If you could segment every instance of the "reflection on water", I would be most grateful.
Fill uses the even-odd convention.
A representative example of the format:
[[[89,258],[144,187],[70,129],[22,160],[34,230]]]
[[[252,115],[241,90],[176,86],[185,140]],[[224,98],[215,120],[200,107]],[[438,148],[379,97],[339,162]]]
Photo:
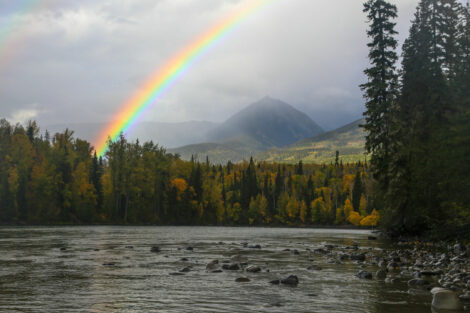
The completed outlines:
[[[327,259],[310,252],[328,243],[342,246],[358,244],[361,249],[387,248],[384,242],[367,240],[368,231],[335,230],[193,227],[55,227],[17,228],[0,228],[0,312],[242,312],[325,312],[430,313],[431,296],[427,293],[410,295],[406,283],[388,284],[375,280],[360,280],[354,276],[362,267],[354,262],[330,264]],[[258,265],[263,269],[259,274],[239,271],[226,271],[219,273],[206,273],[205,265],[216,258],[221,262],[235,255],[247,256],[249,265]],[[297,287],[270,285],[268,281],[289,275],[296,274],[301,282]],[[169,275],[185,267],[190,267],[190,271],[178,276]],[[251,281],[246,283],[234,282],[237,277],[247,277]],[[312,264],[320,266],[322,270],[310,271],[306,268]],[[150,253],[151,246],[160,246],[161,253]],[[261,249],[248,248],[244,243],[261,245]],[[297,249],[301,254],[297,255],[285,249]],[[369,265],[365,269],[375,272],[376,268]]]

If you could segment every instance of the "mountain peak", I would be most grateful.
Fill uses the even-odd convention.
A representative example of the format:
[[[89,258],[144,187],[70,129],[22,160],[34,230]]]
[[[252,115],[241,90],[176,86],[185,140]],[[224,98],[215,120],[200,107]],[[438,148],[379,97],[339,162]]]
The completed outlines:
[[[324,132],[313,120],[304,113],[296,109],[292,106],[280,100],[267,96],[246,107],[230,118],[213,132],[210,138],[215,141],[225,141],[240,138],[256,142],[262,147],[279,147],[291,144],[299,140],[317,135]]]

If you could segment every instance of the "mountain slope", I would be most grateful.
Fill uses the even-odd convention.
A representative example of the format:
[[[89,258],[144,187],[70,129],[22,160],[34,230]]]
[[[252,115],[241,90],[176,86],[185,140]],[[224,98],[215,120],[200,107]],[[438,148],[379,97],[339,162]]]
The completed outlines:
[[[290,163],[294,163],[301,160],[306,163],[327,163],[334,162],[336,150],[340,152],[340,159],[344,162],[352,162],[362,160],[366,157],[364,148],[365,142],[365,135],[363,130],[358,126],[365,121],[361,119],[351,123],[332,131],[321,134],[312,138],[302,140],[288,147],[271,149],[267,151],[261,152],[256,155],[256,159],[273,162]]]
[[[304,113],[296,109],[290,105],[279,100],[266,97],[254,103],[237,113],[226,121],[220,126],[209,132],[208,137],[208,141],[213,142],[222,142],[230,140],[234,140],[245,141],[248,137],[251,145],[256,144],[258,149],[263,149],[273,147],[282,147],[296,142],[299,140],[317,135],[324,132],[313,120]]]

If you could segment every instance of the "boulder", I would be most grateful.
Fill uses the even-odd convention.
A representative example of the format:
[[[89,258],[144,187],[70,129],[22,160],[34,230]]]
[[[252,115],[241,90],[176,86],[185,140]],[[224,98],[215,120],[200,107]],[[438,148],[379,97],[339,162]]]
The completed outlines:
[[[372,274],[369,272],[363,270],[361,271],[356,274],[356,278],[357,277],[361,279],[372,279]]]
[[[461,310],[463,307],[456,293],[450,290],[439,290],[433,293],[432,307],[439,310]]]
[[[257,273],[261,271],[261,268],[259,266],[255,266],[253,265],[246,268],[247,273],[248,272],[253,273]]]
[[[365,258],[365,254],[361,253],[362,254],[352,254],[350,257],[351,260],[361,261],[361,262],[365,261],[366,257]]]
[[[206,270],[208,271],[212,271],[217,269],[219,266],[219,262],[218,260],[214,260],[210,262],[206,265]]]
[[[294,286],[298,285],[299,281],[298,277],[294,275],[291,275],[287,277],[280,280],[281,283],[287,285]]]

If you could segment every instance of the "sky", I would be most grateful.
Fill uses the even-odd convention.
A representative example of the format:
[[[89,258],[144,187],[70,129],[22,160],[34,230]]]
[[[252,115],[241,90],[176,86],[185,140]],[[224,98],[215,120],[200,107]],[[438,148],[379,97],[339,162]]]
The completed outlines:
[[[188,43],[239,7],[245,0],[100,0],[65,1],[59,0],[0,0],[0,118],[6,118],[13,122],[24,122],[33,118],[43,125],[109,121],[120,108],[158,68]],[[191,120],[222,122],[241,109],[267,95],[284,101],[305,112],[323,128],[332,129],[360,118],[364,109],[362,94],[358,86],[365,81],[363,71],[367,64],[367,20],[362,10],[362,0],[273,0],[269,5],[251,15],[229,36],[203,56],[169,91],[144,114],[142,121],[179,122]],[[406,38],[417,0],[394,0],[400,13],[397,22],[400,44]]]

